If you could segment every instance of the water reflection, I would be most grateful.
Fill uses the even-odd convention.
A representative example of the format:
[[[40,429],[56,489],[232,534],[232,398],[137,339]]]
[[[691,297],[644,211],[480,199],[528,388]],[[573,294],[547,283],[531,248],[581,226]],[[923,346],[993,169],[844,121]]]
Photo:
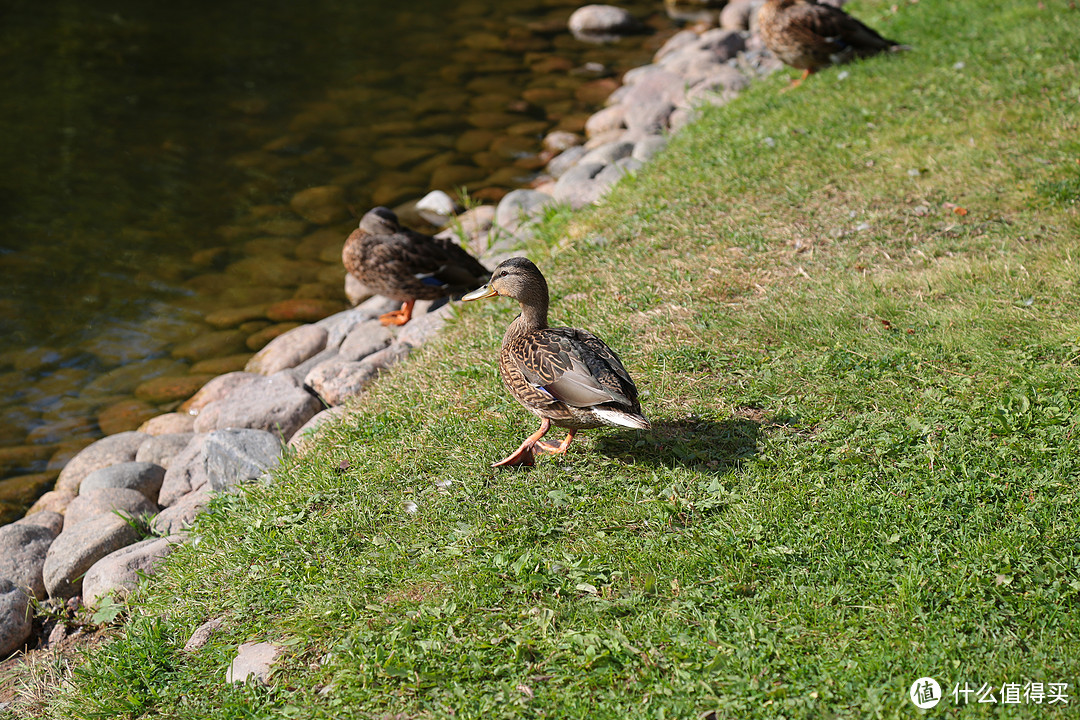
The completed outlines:
[[[489,199],[527,182],[541,166],[540,139],[553,128],[577,130],[624,70],[648,61],[655,43],[642,36],[608,46],[588,46],[569,37],[564,20],[579,3],[560,0],[470,0],[458,4],[421,0],[401,6],[363,1],[149,4],[126,0],[8,1],[0,12],[0,164],[0,432],[0,478],[56,471],[74,451],[102,434],[135,427],[143,418],[176,407],[177,397],[138,391],[148,379],[224,373],[291,323],[265,313],[268,304],[304,297],[344,306],[339,248],[354,219],[372,204],[392,205],[436,188],[462,188]],[[0,480],[0,517],[38,490]],[[299,206],[297,193],[311,187],[335,187],[333,204]],[[664,27],[658,2],[626,5],[638,17]]]

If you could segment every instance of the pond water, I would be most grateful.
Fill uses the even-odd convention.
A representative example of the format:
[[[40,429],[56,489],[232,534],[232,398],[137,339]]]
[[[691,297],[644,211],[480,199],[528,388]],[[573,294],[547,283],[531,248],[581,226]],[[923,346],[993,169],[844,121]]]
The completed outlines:
[[[5,171],[0,178],[0,523],[15,517],[49,486],[63,463],[96,437],[136,427],[147,417],[171,410],[208,377],[241,367],[247,355],[293,324],[242,310],[297,298],[321,301],[328,312],[345,306],[339,248],[358,215],[375,204],[396,205],[432,190],[463,188],[488,201],[531,181],[543,164],[537,157],[543,135],[557,128],[579,131],[624,70],[649,62],[654,49],[675,30],[657,2],[621,3],[647,24],[647,32],[604,46],[571,38],[565,20],[580,3],[561,0],[418,0],[405,4],[364,1],[143,3],[132,0],[6,0],[0,11],[0,161]],[[299,191],[316,186],[339,189],[342,207],[323,217],[301,214],[289,203]],[[151,392],[144,383],[155,378],[175,381]]]

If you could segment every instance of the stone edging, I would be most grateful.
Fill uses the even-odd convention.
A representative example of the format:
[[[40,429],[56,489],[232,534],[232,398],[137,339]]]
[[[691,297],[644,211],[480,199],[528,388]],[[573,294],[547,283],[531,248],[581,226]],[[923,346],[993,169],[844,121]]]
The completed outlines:
[[[61,471],[55,488],[40,498],[22,520],[0,528],[0,658],[20,648],[31,634],[28,598],[71,600],[82,595],[90,605],[135,586],[139,573],[151,573],[176,544],[187,541],[187,529],[213,494],[261,477],[275,467],[285,446],[300,449],[321,424],[344,414],[343,402],[440,331],[451,310],[446,302],[417,302],[412,322],[401,328],[384,328],[376,318],[398,305],[376,295],[351,309],[282,334],[254,356],[244,370],[213,378],[177,412],[157,416],[136,430],[104,437],[79,452]],[[625,174],[635,171],[666,145],[668,135],[691,122],[698,106],[727,103],[749,85],[752,78],[779,66],[749,30],[750,19],[763,0],[733,0],[721,15],[722,27],[701,32],[682,30],[656,52],[653,63],[627,72],[606,106],[587,121],[584,138],[556,131],[544,139],[545,151],[552,157],[534,188],[511,191],[495,206],[476,207],[455,218],[470,248],[482,247],[481,260],[492,268],[527,238],[532,220],[548,205],[561,202],[577,209],[596,202]],[[147,516],[152,537],[144,539],[118,512],[130,517]],[[416,206],[445,208],[451,200],[437,193]],[[350,296],[362,295],[364,289],[346,284]]]

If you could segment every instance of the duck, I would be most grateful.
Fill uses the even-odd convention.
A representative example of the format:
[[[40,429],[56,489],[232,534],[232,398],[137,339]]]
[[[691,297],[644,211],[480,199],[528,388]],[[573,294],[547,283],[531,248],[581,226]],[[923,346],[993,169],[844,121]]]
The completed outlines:
[[[499,356],[499,371],[504,384],[518,402],[541,420],[540,428],[527,437],[515,451],[491,467],[533,466],[536,452],[564,455],[579,430],[606,426],[642,430],[650,428],[650,423],[641,410],[636,386],[617,354],[596,336],[583,329],[548,326],[549,290],[545,278],[536,265],[525,257],[511,257],[497,266],[486,284],[462,297],[463,302],[499,296],[511,298],[519,303],[521,312],[505,331]],[[542,440],[553,424],[569,432],[559,444]]]
[[[812,0],[767,0],[759,10],[758,23],[761,38],[768,49],[787,65],[803,70],[803,75],[793,80],[788,89],[796,87],[810,75],[827,66],[847,62],[855,58],[864,58],[883,52],[895,52],[911,48],[885,38],[876,31],[837,7]]]
[[[402,302],[401,308],[381,315],[379,319],[384,326],[399,326],[409,323],[416,300],[433,300],[466,292],[489,277],[489,270],[474,257],[450,239],[431,236],[403,227],[394,212],[379,205],[363,215],[357,227],[346,240],[341,254],[345,269],[374,293]]]

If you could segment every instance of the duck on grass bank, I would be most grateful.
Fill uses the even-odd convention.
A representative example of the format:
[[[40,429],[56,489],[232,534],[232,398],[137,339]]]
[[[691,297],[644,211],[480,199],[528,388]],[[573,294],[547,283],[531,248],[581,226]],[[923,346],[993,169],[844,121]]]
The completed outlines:
[[[450,239],[433,237],[401,226],[395,213],[384,207],[376,207],[364,214],[357,229],[348,236],[342,251],[343,263],[347,271],[375,293],[404,303],[399,310],[384,314],[379,318],[383,325],[405,325],[410,319],[415,300],[433,300],[465,292],[485,280],[490,273],[480,262]]]
[[[795,88],[810,75],[829,65],[845,63],[855,58],[864,58],[883,52],[897,52],[911,48],[886,38],[839,8],[812,0],[769,0],[759,9],[758,22],[761,36],[767,48],[786,64],[804,71],[802,76],[794,80],[787,89]]]
[[[495,269],[486,285],[462,297],[466,301],[502,295],[517,300],[522,312],[506,330],[500,351],[499,368],[502,379],[516,400],[541,419],[540,428],[526,439],[515,452],[492,466],[534,465],[534,450],[564,455],[578,430],[606,426],[648,430],[650,423],[641,411],[636,387],[616,353],[597,337],[582,329],[548,326],[549,293],[546,281],[538,268],[525,257],[514,257],[503,262]],[[541,440],[553,424],[570,431],[558,446]]]

